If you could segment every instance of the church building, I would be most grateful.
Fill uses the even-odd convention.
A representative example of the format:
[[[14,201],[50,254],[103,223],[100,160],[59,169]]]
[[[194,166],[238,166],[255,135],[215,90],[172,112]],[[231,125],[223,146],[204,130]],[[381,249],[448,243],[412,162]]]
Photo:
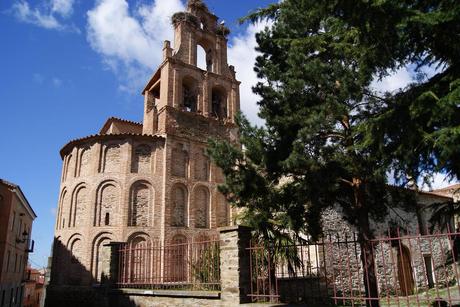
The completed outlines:
[[[189,1],[187,11],[177,13],[171,18],[175,33],[173,46],[169,41],[164,41],[162,62],[147,83],[142,93],[144,97],[144,114],[142,123],[110,117],[98,133],[71,141],[64,146],[60,152],[63,162],[59,201],[56,219],[52,266],[51,285],[70,285],[87,286],[97,284],[109,273],[110,261],[110,250],[107,244],[111,242],[125,242],[133,245],[157,242],[164,244],[184,243],[208,240],[216,236],[218,227],[231,225],[232,213],[223,195],[219,193],[217,187],[224,179],[221,170],[211,162],[205,151],[209,137],[237,141],[237,128],[233,119],[240,109],[239,87],[234,68],[227,63],[227,36],[230,32],[208,9],[201,1]],[[206,69],[200,69],[197,65],[198,48],[204,49],[202,62],[206,63]]]

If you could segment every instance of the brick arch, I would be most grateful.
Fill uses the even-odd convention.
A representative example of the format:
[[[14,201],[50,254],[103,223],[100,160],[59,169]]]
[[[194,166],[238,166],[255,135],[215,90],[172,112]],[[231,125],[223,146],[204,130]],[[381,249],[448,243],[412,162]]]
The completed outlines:
[[[101,171],[105,173],[112,172],[120,172],[121,166],[121,152],[122,148],[121,144],[117,143],[108,143],[103,145],[103,154]]]
[[[220,118],[228,118],[229,114],[228,105],[228,95],[227,91],[224,86],[223,86],[219,84],[216,84],[212,86],[211,93],[211,107],[210,114],[215,117]]]
[[[51,271],[53,281],[57,282],[58,284],[62,283],[66,278],[67,270],[69,265],[68,260],[69,251],[63,241],[61,236],[56,236],[53,241],[52,252],[53,254],[52,265],[55,269]]]
[[[84,253],[84,244],[83,238],[81,234],[77,233],[72,235],[68,241],[67,248],[70,257],[68,265],[69,273],[69,283],[75,285],[81,284],[82,278],[85,270],[84,265],[84,258],[83,260]]]
[[[110,271],[110,261],[111,251],[110,246],[104,246],[112,241],[113,241],[113,234],[109,232],[102,232],[94,237],[92,244],[91,265],[91,270],[93,278],[96,282],[103,282],[109,277]]]
[[[202,185],[197,185],[193,190],[193,211],[192,209],[193,214],[194,226],[196,228],[209,228],[210,202],[210,194],[209,190],[206,186]]]
[[[186,235],[180,233],[176,233],[171,239],[168,246],[165,250],[167,257],[165,257],[165,280],[172,282],[181,282],[187,280],[187,271],[188,239]]]
[[[64,187],[61,191],[58,206],[56,229],[61,229],[65,227],[66,217],[68,217],[69,213],[69,205],[70,207],[69,198],[70,198],[69,194],[67,187]]]
[[[211,162],[204,148],[200,148],[198,149],[197,149],[193,159],[194,169],[194,179],[198,181],[206,182],[209,181],[210,169]]]
[[[122,192],[121,185],[116,181],[112,179],[103,181],[99,184],[96,190],[96,200],[94,208],[94,213],[93,226],[113,226],[117,224],[116,216],[119,211],[119,200]]]
[[[69,215],[68,227],[76,227],[76,220],[82,221],[86,215],[88,209],[88,205],[90,197],[90,195],[88,186],[84,181],[75,187],[72,193],[72,197]]]
[[[171,172],[172,176],[182,178],[188,178],[189,162],[189,153],[187,149],[186,145],[182,144],[183,143],[174,144],[174,145],[171,151]]]
[[[76,239],[83,239],[83,238],[82,234],[77,232],[78,233],[73,233],[67,240],[66,246],[69,251],[71,250],[71,242],[72,242]]]
[[[78,153],[78,164],[77,173],[76,171],[77,176],[85,176],[90,175],[91,171],[91,148],[89,145],[79,148]]]
[[[188,190],[186,186],[177,182],[171,189],[170,206],[169,215],[170,225],[174,227],[186,227],[187,223],[188,201]]]
[[[148,174],[151,170],[152,156],[153,148],[151,145],[144,143],[133,146],[132,151],[131,172],[134,173]]]
[[[75,173],[74,172],[75,170],[73,166],[73,154],[71,153],[65,157],[64,170],[64,176],[63,181],[66,181],[70,176],[74,176]],[[73,175],[72,173],[73,171]]]
[[[151,241],[150,237],[147,233],[143,232],[133,232],[129,237],[127,241],[129,250],[129,264],[127,273],[131,282],[141,283],[147,281],[150,275],[152,256],[150,253],[146,253],[145,250],[150,250],[151,246]],[[143,255],[142,257],[139,255]]]
[[[226,226],[230,225],[230,205],[228,204],[226,199],[224,195],[218,191],[217,191],[215,195],[216,199],[215,201],[216,205],[216,216],[217,226],[220,227]]]
[[[137,226],[148,227],[153,226],[153,222],[154,194],[154,190],[150,182],[146,180],[137,180],[131,184],[129,191],[130,191],[129,196],[128,224],[128,226]]]
[[[213,45],[213,42],[209,40],[204,37],[199,37],[196,44],[197,63],[197,67],[206,71],[213,72],[216,64],[217,54]],[[200,19],[200,23],[206,28],[208,28],[206,21]],[[200,55],[206,57],[203,59],[199,59],[200,54],[199,49],[201,48],[203,53],[205,53]],[[205,65],[199,65],[201,61]]]
[[[151,242],[151,238],[149,234],[145,232],[141,231],[135,231],[129,235],[126,241],[127,243],[131,245],[136,244],[143,242],[147,243],[145,244],[150,244]]]
[[[195,78],[190,75],[184,75],[181,79],[181,88],[180,105],[183,110],[191,112],[196,112],[199,108],[198,109],[199,86],[199,81]]]

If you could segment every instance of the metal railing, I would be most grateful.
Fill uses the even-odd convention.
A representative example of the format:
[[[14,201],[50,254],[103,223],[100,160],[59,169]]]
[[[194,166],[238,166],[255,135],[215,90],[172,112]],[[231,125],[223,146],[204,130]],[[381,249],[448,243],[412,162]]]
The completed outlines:
[[[213,291],[220,290],[220,265],[219,240],[211,240],[211,241],[180,243],[165,245],[160,242],[148,243],[142,243],[134,245],[130,244],[121,244],[119,251],[119,273],[117,287],[124,288],[163,289],[192,290]]]
[[[374,260],[374,268],[378,290],[378,296],[366,295],[365,286],[372,282],[371,273],[367,272],[363,266],[361,247],[357,234],[352,233],[332,234],[325,235],[320,241],[314,242],[305,241],[298,244],[278,247],[267,247],[252,243],[249,248],[251,277],[251,297],[254,302],[282,302],[318,304],[336,306],[364,306],[368,305],[377,306],[431,306],[435,301],[440,306],[455,306],[460,303],[460,232],[423,232],[408,233],[394,228],[383,236],[369,240]]]

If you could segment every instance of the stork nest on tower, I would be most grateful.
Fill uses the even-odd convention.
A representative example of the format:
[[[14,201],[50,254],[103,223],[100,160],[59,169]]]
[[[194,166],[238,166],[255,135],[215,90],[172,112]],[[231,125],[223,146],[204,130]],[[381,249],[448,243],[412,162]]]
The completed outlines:
[[[173,25],[176,26],[180,23],[185,21],[190,23],[197,27],[201,26],[200,25],[200,22],[196,16],[190,13],[186,12],[178,12],[174,14],[173,15],[171,19]]]
[[[230,34],[230,29],[223,24],[219,24],[216,29],[216,33],[219,35],[226,37]]]
[[[208,8],[205,3],[201,0],[189,0],[188,3],[188,7],[195,9],[199,9],[203,10],[208,11]]]

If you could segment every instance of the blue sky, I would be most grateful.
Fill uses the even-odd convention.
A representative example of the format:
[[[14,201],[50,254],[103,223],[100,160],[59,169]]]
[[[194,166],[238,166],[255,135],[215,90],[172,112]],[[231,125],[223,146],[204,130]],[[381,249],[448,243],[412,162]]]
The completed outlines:
[[[1,110],[0,129],[2,133],[0,149],[0,177],[20,185],[38,216],[33,227],[33,238],[36,242],[36,251],[29,256],[34,266],[44,266],[50,253],[60,181],[61,161],[59,150],[70,140],[96,133],[108,117],[115,116],[141,122],[143,111],[143,99],[140,93],[142,87],[156,68],[161,54],[161,44],[164,39],[172,39],[169,20],[170,12],[185,5],[178,0],[149,0],[141,1],[107,0],[95,1],[84,0],[0,1],[0,100]],[[268,0],[207,0],[207,4],[214,13],[224,19],[232,31],[230,38],[229,61],[236,66],[239,78],[243,82],[242,91],[243,110],[257,123],[255,99],[249,90],[256,80],[252,70],[255,54],[254,34],[261,26],[238,25],[237,20],[252,10],[272,2]],[[156,17],[164,11],[168,16],[162,19]]]

